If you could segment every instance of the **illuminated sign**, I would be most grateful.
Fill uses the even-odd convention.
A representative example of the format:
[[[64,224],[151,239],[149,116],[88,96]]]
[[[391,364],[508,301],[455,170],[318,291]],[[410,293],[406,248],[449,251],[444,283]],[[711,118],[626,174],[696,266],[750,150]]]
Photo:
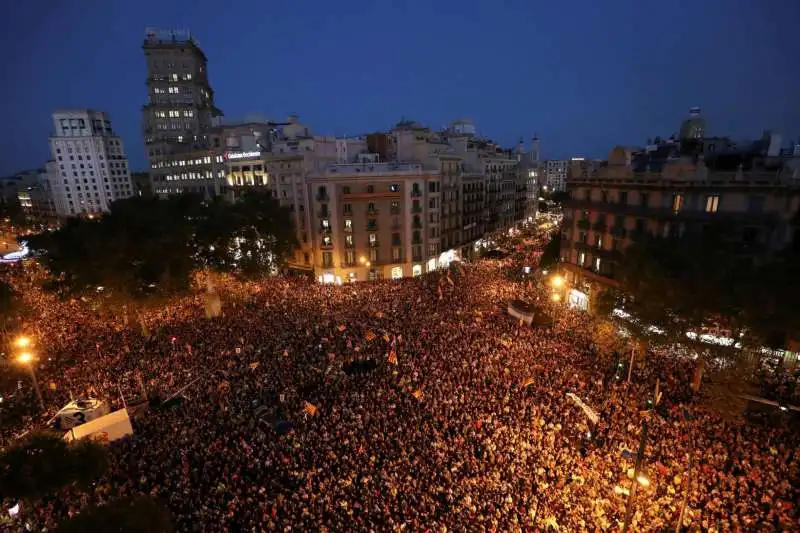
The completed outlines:
[[[225,152],[225,159],[228,160],[246,159],[253,158],[257,158],[261,156],[261,151],[250,151],[248,152]]]

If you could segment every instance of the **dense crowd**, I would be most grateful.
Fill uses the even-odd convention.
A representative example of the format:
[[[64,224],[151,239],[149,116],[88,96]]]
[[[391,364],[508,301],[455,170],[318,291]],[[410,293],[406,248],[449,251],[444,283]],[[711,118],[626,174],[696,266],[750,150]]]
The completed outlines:
[[[47,403],[56,408],[73,396],[100,395],[115,404],[143,395],[185,389],[186,400],[173,409],[153,410],[134,420],[134,436],[111,444],[111,470],[86,494],[70,488],[58,497],[23,509],[19,521],[34,531],[51,530],[60,521],[88,506],[136,494],[150,494],[170,507],[178,531],[589,531],[618,530],[625,514],[627,490],[644,419],[649,428],[644,460],[651,485],[639,488],[632,531],[673,531],[687,490],[686,531],[800,531],[797,435],[780,428],[767,428],[720,418],[694,400],[688,388],[693,368],[683,360],[652,354],[627,384],[616,360],[595,351],[588,317],[551,304],[531,283],[511,281],[503,271],[509,260],[460,265],[413,279],[331,287],[283,277],[260,283],[218,283],[223,305],[223,316],[206,319],[202,293],[126,319],[101,316],[84,302],[59,303],[45,295],[32,296],[41,318],[30,327],[43,351],[40,379]],[[500,302],[520,297],[536,300],[557,318],[552,328],[525,328],[505,314]],[[600,414],[596,427],[566,393],[573,393]],[[656,378],[664,395],[657,409],[650,409]],[[354,371],[365,360],[377,364]]]

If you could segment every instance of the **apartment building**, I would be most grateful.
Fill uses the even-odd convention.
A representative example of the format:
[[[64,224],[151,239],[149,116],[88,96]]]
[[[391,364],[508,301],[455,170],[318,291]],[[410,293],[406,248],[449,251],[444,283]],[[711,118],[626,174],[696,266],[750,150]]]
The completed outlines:
[[[207,196],[219,195],[224,184],[222,132],[217,130],[223,113],[215,106],[213,92],[208,78],[207,59],[198,42],[188,30],[172,30],[148,29],[143,44],[148,73],[146,83],[148,93],[147,102],[142,108],[143,134],[149,162],[151,179],[155,193],[161,195],[185,192],[201,193]]]
[[[54,164],[50,168],[54,171],[47,174],[57,215],[63,217],[94,214],[108,211],[113,201],[134,195],[129,168],[122,141],[112,128],[110,118],[106,113],[86,109],[58,110],[53,115],[54,132],[50,139],[50,146]]]
[[[548,190],[552,192],[562,192],[566,190],[568,176],[569,160],[549,160],[545,162],[545,173],[543,186]]]
[[[313,198],[313,249],[320,251],[315,256],[315,272],[322,283],[336,283],[399,278],[418,275],[448,265],[455,255],[451,252],[439,254],[438,243],[429,237],[428,214],[438,213],[438,203],[431,201],[441,196],[440,172],[426,170],[419,163],[380,162],[377,154],[362,154],[355,163],[334,163],[308,177],[308,182]]]
[[[625,247],[646,233],[665,235],[681,233],[710,221],[725,220],[737,227],[743,250],[755,255],[768,254],[785,246],[792,241],[792,218],[800,206],[800,185],[792,178],[790,169],[776,171],[755,166],[745,170],[741,164],[737,170],[710,169],[702,156],[680,155],[679,143],[664,143],[657,151],[645,152],[632,160],[628,149],[617,147],[610,153],[608,164],[595,171],[572,175],[568,184],[569,201],[565,204],[562,237],[561,259],[570,290],[570,303],[585,309],[603,287],[617,285],[616,270]]]

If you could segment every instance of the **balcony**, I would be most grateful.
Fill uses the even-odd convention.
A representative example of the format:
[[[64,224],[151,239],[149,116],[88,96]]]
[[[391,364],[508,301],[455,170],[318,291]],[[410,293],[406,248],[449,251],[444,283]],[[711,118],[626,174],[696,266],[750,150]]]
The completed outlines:
[[[326,244],[323,240],[320,245],[320,249],[323,250],[331,250],[335,247],[332,241],[327,242]]]
[[[326,219],[331,217],[331,215],[330,211],[326,210],[321,210],[317,212],[317,214],[318,218],[322,219]]]
[[[376,241],[368,241],[365,245],[369,248],[378,248],[379,246],[379,241],[375,240]]]
[[[584,230],[589,230],[591,224],[589,220],[587,219],[582,219],[577,221],[577,227]]]
[[[411,212],[414,213],[421,213],[423,210],[421,205],[413,205],[411,209]]]
[[[610,233],[614,236],[620,238],[624,238],[627,236],[627,232],[628,233],[626,228],[619,226],[614,226],[613,228],[612,226]]]
[[[393,230],[397,230],[402,229],[402,224],[399,222],[393,222],[391,225],[391,229]]]
[[[378,231],[379,227],[379,225],[376,220],[376,222],[372,223],[369,223],[365,226],[367,231]]]
[[[421,220],[414,220],[412,223],[412,228],[417,229],[421,229],[423,226]]]
[[[316,197],[315,195],[315,200],[318,202],[329,202],[330,198],[328,194],[326,193],[317,193]]]
[[[641,241],[646,239],[652,236],[652,233],[646,230],[634,229],[629,234],[630,238],[635,241]]]
[[[592,229],[596,232],[602,233],[607,231],[607,226],[604,220],[599,220],[592,224]]]
[[[422,239],[420,238],[412,238],[412,245],[422,245]]]
[[[401,209],[399,205],[396,207],[392,206],[390,209],[390,213],[394,215],[400,214],[401,213]]]
[[[344,247],[348,249],[351,249],[355,247],[354,241],[345,239],[345,243]]]
[[[318,231],[318,233],[323,234],[331,234],[332,232],[332,228],[329,226],[324,226],[320,225]]]
[[[379,214],[379,210],[377,209],[367,209],[367,215],[370,216],[376,216]]]
[[[415,197],[421,197],[422,195],[422,191],[418,189],[412,189],[410,194],[412,198]]]

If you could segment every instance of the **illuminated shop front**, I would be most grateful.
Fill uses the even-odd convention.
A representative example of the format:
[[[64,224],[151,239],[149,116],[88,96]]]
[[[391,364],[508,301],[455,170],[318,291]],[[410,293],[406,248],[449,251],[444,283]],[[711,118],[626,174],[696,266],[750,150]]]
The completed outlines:
[[[583,292],[576,289],[570,289],[568,297],[568,303],[571,307],[586,311],[589,306],[589,298],[587,294]]]
[[[427,265],[427,272],[431,272],[435,270],[436,268],[436,258],[432,258],[428,260]]]
[[[402,279],[403,277],[403,268],[400,266],[396,266],[391,269],[391,279],[393,280]]]
[[[420,264],[414,264],[412,268],[412,276],[417,277],[422,275],[422,265]]]

